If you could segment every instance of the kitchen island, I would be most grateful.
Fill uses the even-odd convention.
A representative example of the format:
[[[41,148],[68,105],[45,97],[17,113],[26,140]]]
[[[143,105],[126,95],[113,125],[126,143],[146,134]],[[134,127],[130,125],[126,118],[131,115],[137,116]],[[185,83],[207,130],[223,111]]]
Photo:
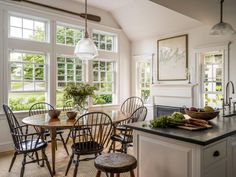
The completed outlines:
[[[213,127],[210,129],[195,131],[190,131],[177,128],[150,128],[147,122],[147,126],[143,126],[145,122],[139,122],[127,125],[130,128],[134,129],[134,153],[138,161],[137,177],[236,177],[236,116],[225,118],[221,117],[211,120],[210,123]]]

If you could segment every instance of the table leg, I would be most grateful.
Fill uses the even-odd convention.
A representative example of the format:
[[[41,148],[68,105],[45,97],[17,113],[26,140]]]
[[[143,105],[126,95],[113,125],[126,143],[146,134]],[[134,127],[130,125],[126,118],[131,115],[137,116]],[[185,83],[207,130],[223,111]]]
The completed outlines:
[[[56,147],[56,128],[50,128],[51,143],[51,147],[52,159],[52,171],[54,175],[56,173],[55,169],[55,165],[56,153],[55,155]]]

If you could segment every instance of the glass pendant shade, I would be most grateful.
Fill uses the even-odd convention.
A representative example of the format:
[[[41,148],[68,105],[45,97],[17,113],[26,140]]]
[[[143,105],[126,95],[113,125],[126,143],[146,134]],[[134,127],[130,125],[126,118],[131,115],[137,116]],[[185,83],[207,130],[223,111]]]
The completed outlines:
[[[82,59],[83,60],[90,60],[96,57],[97,55],[98,57],[98,51],[96,46],[92,40],[88,37],[85,37],[79,41],[76,46],[74,52],[75,56],[76,56]]]
[[[75,47],[74,53],[75,55],[76,56],[83,60],[90,60],[98,56],[98,51],[96,46],[92,40],[89,37],[87,29],[87,0],[85,0],[85,34],[84,38],[79,41]]]
[[[219,22],[221,23],[218,23],[212,27],[211,32],[210,30],[210,35],[223,35],[234,34],[236,33],[232,26],[232,25],[229,24],[224,22]]]
[[[233,25],[231,25],[228,23],[223,22],[223,6],[224,0],[220,0],[220,22],[215,25],[211,28],[210,35],[231,35],[236,33],[232,26]]]

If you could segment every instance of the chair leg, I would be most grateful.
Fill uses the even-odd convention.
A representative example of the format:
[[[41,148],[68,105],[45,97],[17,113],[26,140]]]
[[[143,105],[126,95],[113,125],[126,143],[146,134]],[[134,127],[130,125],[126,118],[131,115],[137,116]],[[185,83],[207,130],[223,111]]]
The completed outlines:
[[[63,144],[64,148],[66,150],[68,157],[69,155],[69,154],[66,144],[62,135],[61,133],[60,136],[60,137]]]
[[[131,170],[130,173],[130,177],[135,177],[135,175],[133,170]]]
[[[114,173],[112,173],[111,172],[110,177],[114,177]]]
[[[77,154],[77,159],[76,159],[74,172],[73,177],[76,177],[77,175],[78,168],[79,164],[79,160],[80,156],[78,155]]]
[[[26,155],[25,153],[23,158],[21,170],[20,177],[23,177],[25,168],[26,160],[27,153]]]
[[[47,157],[45,153],[45,149],[42,150],[43,158],[43,162],[45,159],[47,167],[50,173],[51,177],[53,177],[53,175],[50,164]]]
[[[118,173],[117,172],[116,177],[120,177],[120,173]]]
[[[67,176],[69,170],[74,157],[74,153],[72,151],[72,154],[70,158],[69,163],[68,163],[66,171],[65,176]]]
[[[113,147],[114,141],[112,141],[108,151],[108,153],[110,153]]]
[[[102,171],[98,170],[96,176],[97,177],[101,177],[101,172]]]
[[[41,150],[41,154],[43,158],[45,151]],[[43,159],[41,166],[42,167],[44,167],[44,161]]]
[[[37,162],[38,166],[39,164],[39,158],[37,150],[35,153]]]
[[[66,145],[68,143],[71,133],[71,131],[72,133],[71,128],[66,139]]]
[[[18,154],[15,150],[13,157],[12,158],[12,159],[8,172],[10,172],[15,161],[16,157]]]

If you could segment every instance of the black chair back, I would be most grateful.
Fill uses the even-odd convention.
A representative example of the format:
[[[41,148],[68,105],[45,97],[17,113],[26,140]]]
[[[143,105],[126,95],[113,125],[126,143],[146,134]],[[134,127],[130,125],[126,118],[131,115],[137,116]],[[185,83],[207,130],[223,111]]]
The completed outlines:
[[[140,107],[134,111],[132,115],[131,115],[129,120],[128,123],[131,123],[143,121],[146,119],[147,113],[147,108],[145,106],[141,106],[143,107]]]
[[[144,105],[144,103],[142,99],[138,97],[134,97],[136,96],[132,97],[131,97],[125,100],[122,105],[121,108],[121,112],[123,112],[125,114],[131,114],[138,108]]]
[[[44,102],[41,102],[33,104],[29,110],[29,116],[41,114],[45,114],[46,113],[50,110],[54,110],[54,107],[48,103]]]
[[[112,121],[110,117],[110,116],[105,113],[101,112],[91,112],[85,114],[78,118],[78,120],[76,121],[72,130],[72,133],[73,142],[76,143],[76,141],[80,143],[83,142],[87,142],[82,145],[86,146],[88,147],[81,147],[83,150],[83,148],[92,149],[96,151],[96,144],[98,149],[100,149],[104,147],[104,145],[108,139],[110,134],[112,130]],[[75,131],[73,131],[74,128]]]
[[[33,134],[28,134],[28,130],[27,125],[20,125],[11,109],[6,105],[3,105],[3,107],[8,123],[14,144],[15,148],[18,152],[27,151],[28,151],[32,150],[36,148],[39,142],[40,138],[39,134],[31,133]]]

